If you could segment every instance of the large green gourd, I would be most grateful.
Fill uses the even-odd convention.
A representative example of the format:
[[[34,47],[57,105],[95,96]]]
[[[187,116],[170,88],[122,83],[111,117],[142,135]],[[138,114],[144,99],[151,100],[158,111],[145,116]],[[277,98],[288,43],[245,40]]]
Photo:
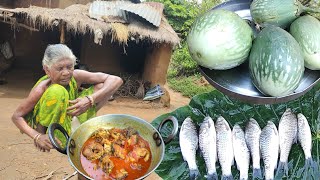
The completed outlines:
[[[195,21],[187,37],[187,43],[191,57],[200,65],[207,68],[220,70],[229,69],[238,66],[246,60],[249,54],[253,38],[253,32],[250,26],[238,15],[235,12],[219,9],[209,11]]]
[[[251,15],[255,22],[258,24],[262,26],[273,25],[278,26],[282,28],[287,28],[295,19],[299,17],[301,13],[308,12],[320,12],[320,10],[318,9],[312,9],[304,6],[297,0],[253,0],[253,1],[250,6]]]
[[[261,31],[256,38],[253,43],[249,58],[249,69],[252,79],[254,85],[264,94],[272,96],[277,97],[285,96],[294,92],[294,91],[298,86],[303,76],[304,70],[304,62],[301,50],[297,42],[289,33],[282,29],[278,27],[272,26],[268,26]]]
[[[312,70],[320,70],[320,22],[315,18],[311,16],[308,15],[300,17],[293,22],[290,27],[290,34],[296,39],[300,46],[301,47],[305,62],[305,67],[306,67]]]

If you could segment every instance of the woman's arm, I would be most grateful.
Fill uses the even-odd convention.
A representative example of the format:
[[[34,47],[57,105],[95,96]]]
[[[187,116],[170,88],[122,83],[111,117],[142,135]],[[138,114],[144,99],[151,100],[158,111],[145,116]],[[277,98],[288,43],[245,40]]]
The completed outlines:
[[[26,134],[30,137],[33,138],[36,134],[37,136],[38,132],[29,126],[24,118],[27,114],[33,110],[36,104],[39,100],[44,92],[43,85],[43,83],[40,83],[39,85],[31,90],[28,96],[19,106],[15,111],[12,117],[12,120],[13,122],[21,131],[22,132]]]
[[[78,86],[79,86],[84,83],[91,84],[95,85],[95,89],[93,94],[91,95],[95,104],[99,104],[99,103],[104,101],[114,94],[122,84],[123,82],[121,78],[117,76],[107,74],[99,72],[90,72],[82,70],[74,70],[73,76],[77,82]],[[74,105],[69,107],[68,110],[74,110],[68,114],[73,116],[77,116],[84,112],[89,108],[88,104],[90,104],[90,102],[85,96],[84,98],[75,100]]]
[[[30,137],[34,139],[39,133],[39,136],[43,134],[38,132],[29,126],[24,117],[25,116],[34,109],[35,106],[41,97],[45,90],[45,87],[48,82],[48,80],[46,80],[42,82],[36,87],[31,90],[28,96],[19,106],[15,111],[12,116],[12,120],[15,125],[20,129],[20,131],[26,134]],[[40,149],[44,151],[45,150],[49,151],[52,147],[51,143],[48,143],[48,141],[44,140],[47,137],[39,137],[36,139],[39,139],[39,144],[35,141],[35,146]]]

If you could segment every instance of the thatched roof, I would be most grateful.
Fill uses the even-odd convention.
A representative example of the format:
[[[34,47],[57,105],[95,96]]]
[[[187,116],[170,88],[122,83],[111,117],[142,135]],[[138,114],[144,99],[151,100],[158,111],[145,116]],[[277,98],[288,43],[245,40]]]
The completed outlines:
[[[94,33],[97,29],[101,29],[104,35],[114,36],[116,29],[114,29],[114,23],[122,23],[113,17],[106,18],[111,21],[100,21],[92,19],[88,16],[88,11],[90,4],[85,5],[75,4],[63,9],[54,9],[32,6],[28,8],[5,9],[6,11],[21,15],[20,17],[27,21],[28,25],[37,28],[40,26],[44,28],[53,28],[58,24],[65,23],[66,30],[71,31],[82,34],[89,33]],[[138,19],[133,19],[127,24],[123,24],[129,34],[128,38],[137,40],[148,40],[154,43],[165,43],[170,45],[175,46],[179,43],[180,39],[172,28],[169,24],[163,15],[159,28],[153,26],[146,22],[144,22]],[[122,38],[113,37],[111,38],[117,40],[121,43],[126,43],[126,40],[120,39]]]

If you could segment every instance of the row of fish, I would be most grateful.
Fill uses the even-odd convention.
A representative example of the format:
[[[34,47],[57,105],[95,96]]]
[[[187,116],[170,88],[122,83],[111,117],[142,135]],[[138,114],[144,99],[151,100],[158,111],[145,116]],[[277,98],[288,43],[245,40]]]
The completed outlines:
[[[264,177],[268,180],[274,179],[274,172],[278,165],[277,172],[282,171],[288,175],[288,158],[292,145],[298,140],[304,152],[307,166],[312,164],[311,150],[312,146],[312,140],[311,131],[306,117],[300,113],[296,116],[290,109],[286,109],[280,120],[278,129],[272,121],[268,121],[267,125],[261,130],[258,123],[251,117],[245,128],[244,132],[238,124],[231,129],[227,121],[221,116],[214,122],[211,117],[205,117],[199,128],[199,136],[196,127],[191,118],[186,118],[182,124],[179,135],[179,139],[182,156],[189,166],[190,174],[190,179],[196,179],[199,175],[199,171],[196,162],[196,152],[199,147],[206,164],[207,172],[206,179],[218,179],[216,168],[216,161],[219,161],[222,173],[221,179],[233,179],[231,168],[235,159],[237,168],[240,172],[240,179],[244,180],[248,179],[248,173],[251,156],[253,171],[253,178],[258,178],[262,179],[262,173],[260,167],[260,159],[262,158],[264,165]],[[280,153],[279,164],[278,157]]]

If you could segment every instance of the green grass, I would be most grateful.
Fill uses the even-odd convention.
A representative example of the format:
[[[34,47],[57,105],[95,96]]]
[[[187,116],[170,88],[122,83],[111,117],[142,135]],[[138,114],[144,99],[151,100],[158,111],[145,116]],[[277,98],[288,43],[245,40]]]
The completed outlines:
[[[187,76],[173,77],[169,77],[167,80],[169,87],[175,91],[179,92],[184,96],[192,98],[193,96],[211,91],[215,89],[211,86],[211,85],[204,82],[202,77],[200,74],[196,74],[196,75],[185,77]]]

